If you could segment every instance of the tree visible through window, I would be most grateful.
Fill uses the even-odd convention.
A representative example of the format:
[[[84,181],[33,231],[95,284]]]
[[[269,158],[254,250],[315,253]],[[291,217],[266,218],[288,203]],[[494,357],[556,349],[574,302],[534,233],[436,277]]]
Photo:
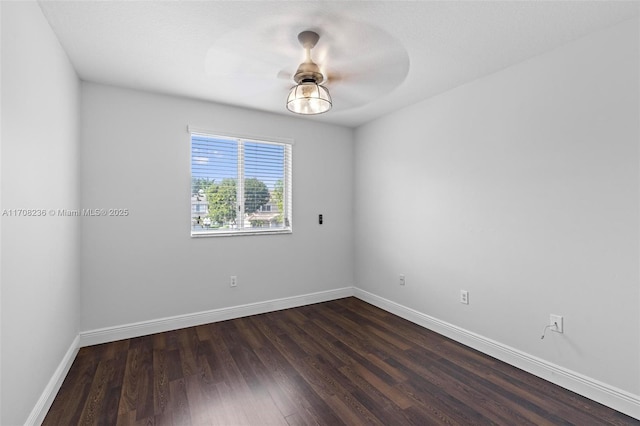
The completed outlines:
[[[291,143],[263,141],[191,132],[191,236],[281,232],[291,232],[292,219],[291,190]]]

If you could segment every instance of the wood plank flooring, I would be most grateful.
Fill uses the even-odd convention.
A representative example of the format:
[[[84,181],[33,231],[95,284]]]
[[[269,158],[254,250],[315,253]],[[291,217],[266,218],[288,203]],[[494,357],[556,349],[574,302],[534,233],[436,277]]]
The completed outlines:
[[[43,424],[50,425],[453,425],[640,425],[638,421],[462,345],[354,298],[347,298],[334,301],[120,341],[81,349]]]

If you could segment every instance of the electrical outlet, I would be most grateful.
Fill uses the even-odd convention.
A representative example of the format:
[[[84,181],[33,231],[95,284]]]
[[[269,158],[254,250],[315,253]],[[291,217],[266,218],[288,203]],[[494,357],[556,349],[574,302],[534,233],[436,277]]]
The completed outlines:
[[[400,274],[399,277],[399,285],[404,286],[406,282],[405,280],[405,276],[404,274]]]
[[[231,276],[230,279],[230,287],[236,287],[237,285],[237,276]]]
[[[549,325],[551,326],[549,330],[560,333],[563,333],[563,317],[564,316],[551,314],[550,316],[550,320]]]
[[[465,290],[460,290],[460,303],[467,304],[469,304],[469,292]]]

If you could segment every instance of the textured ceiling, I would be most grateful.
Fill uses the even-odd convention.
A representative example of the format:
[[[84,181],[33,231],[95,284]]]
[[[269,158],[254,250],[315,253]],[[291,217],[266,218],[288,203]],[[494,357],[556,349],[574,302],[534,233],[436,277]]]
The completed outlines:
[[[326,84],[334,98],[334,108],[326,114],[307,118],[354,127],[390,112],[445,91],[557,47],[574,39],[638,15],[639,5],[635,2],[597,1],[593,2],[519,1],[493,2],[401,1],[285,1],[183,1],[45,1],[40,2],[42,9],[79,75],[84,80],[205,100],[287,114],[284,103],[288,89],[294,82],[282,77],[292,74],[304,56],[296,36],[302,30],[315,29],[322,37],[311,55],[333,79]]]

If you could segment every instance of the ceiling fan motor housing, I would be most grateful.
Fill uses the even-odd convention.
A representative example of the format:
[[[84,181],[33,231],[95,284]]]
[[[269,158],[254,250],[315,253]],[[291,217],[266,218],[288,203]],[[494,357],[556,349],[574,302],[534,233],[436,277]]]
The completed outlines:
[[[309,60],[301,63],[293,77],[294,81],[299,84],[300,83],[307,80],[309,81],[313,81],[318,84],[322,83],[324,79],[323,75],[320,71],[318,66],[313,61]]]

